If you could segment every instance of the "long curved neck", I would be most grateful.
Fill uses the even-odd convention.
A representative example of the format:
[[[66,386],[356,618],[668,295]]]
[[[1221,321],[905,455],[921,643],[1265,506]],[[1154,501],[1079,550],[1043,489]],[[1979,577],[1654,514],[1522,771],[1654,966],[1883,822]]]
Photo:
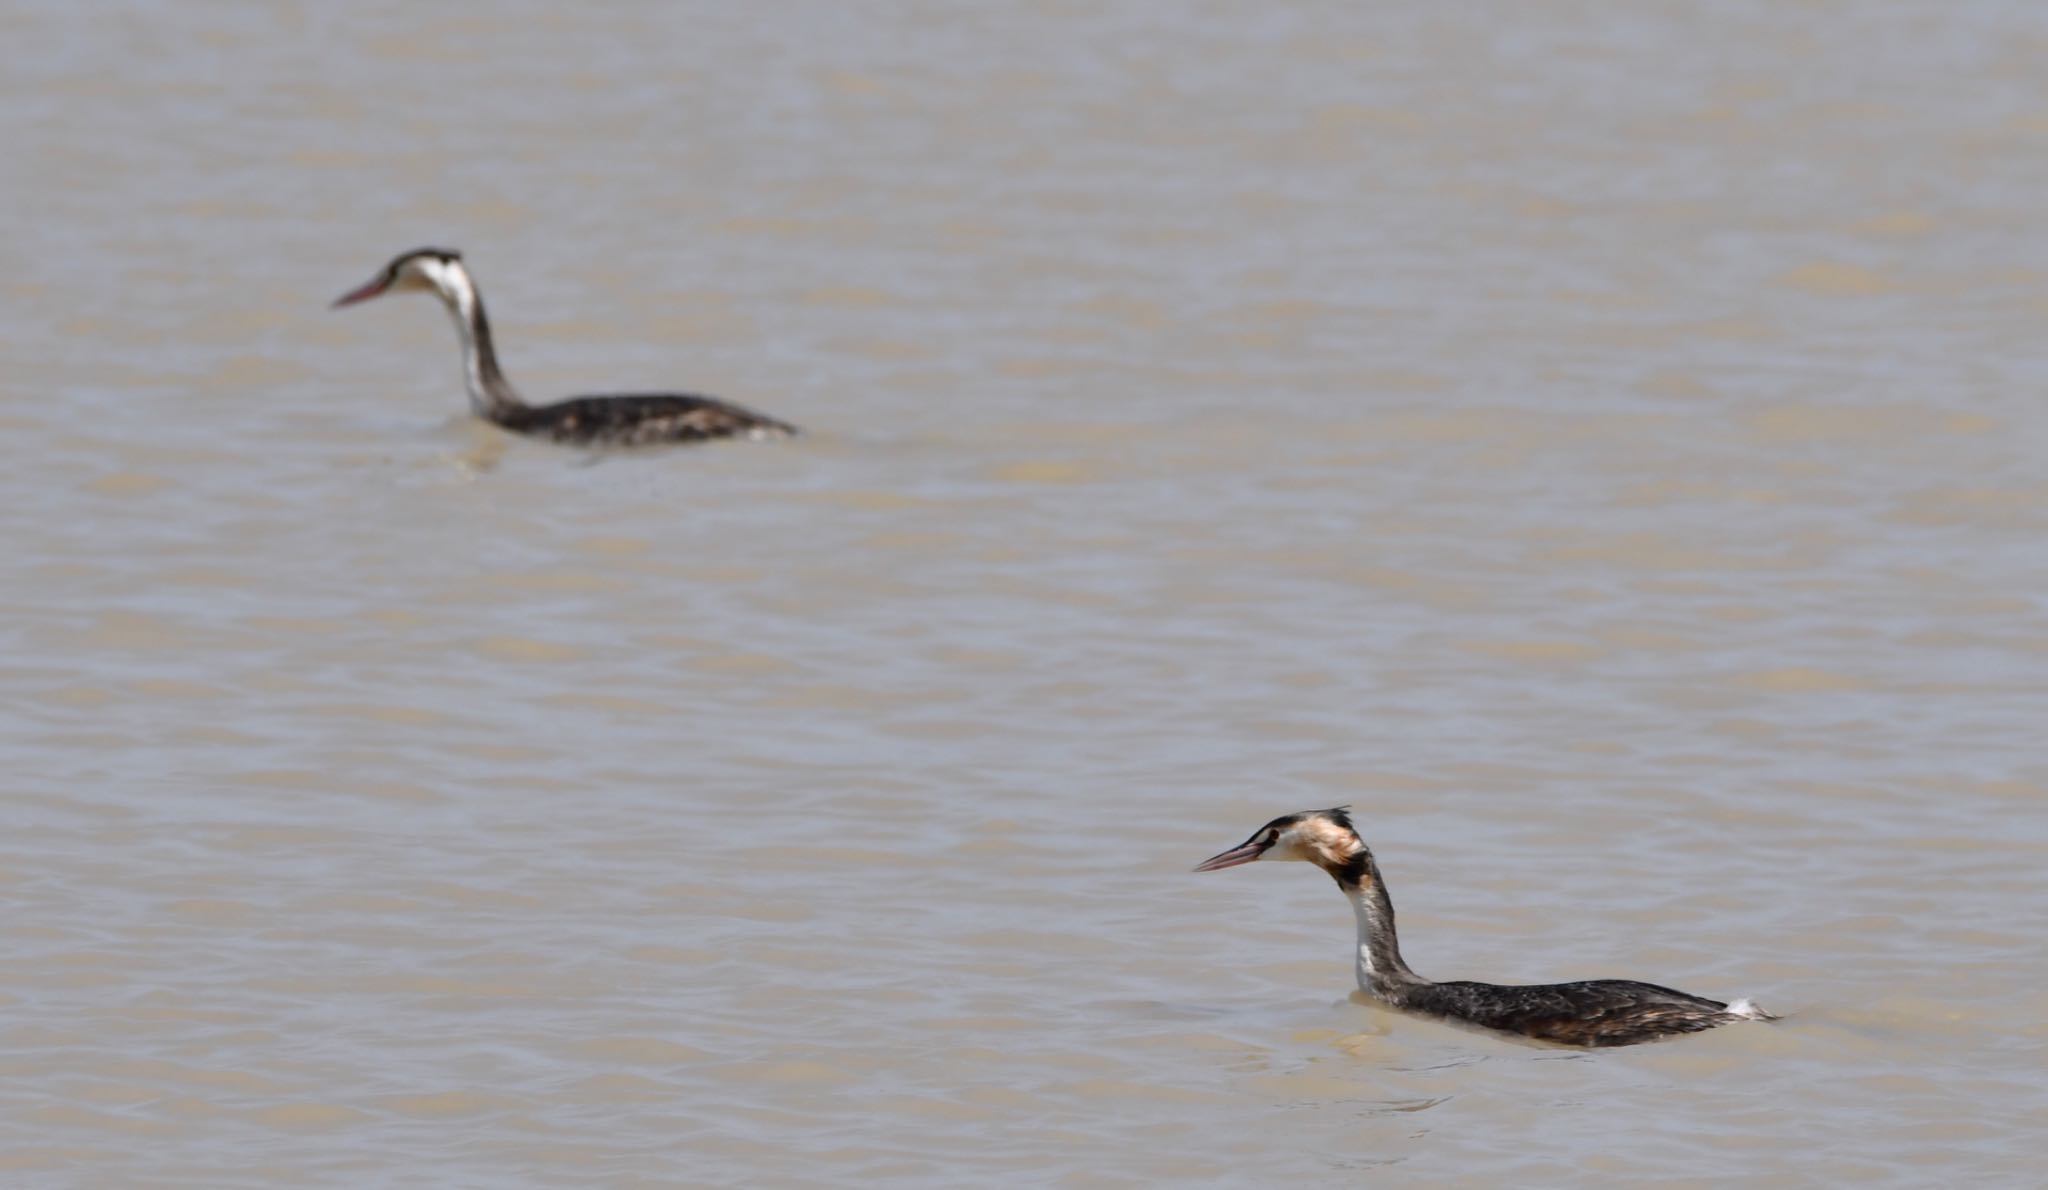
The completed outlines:
[[[1331,873],[1353,906],[1357,924],[1357,974],[1360,987],[1369,995],[1389,999],[1402,990],[1428,983],[1413,972],[1401,957],[1396,931],[1394,910],[1371,853],[1361,848],[1342,868]]]
[[[479,292],[466,271],[458,264],[447,273],[440,289],[440,295],[454,322],[463,347],[466,385],[473,410],[478,416],[494,420],[513,410],[523,408],[525,403],[499,368],[488,321]]]

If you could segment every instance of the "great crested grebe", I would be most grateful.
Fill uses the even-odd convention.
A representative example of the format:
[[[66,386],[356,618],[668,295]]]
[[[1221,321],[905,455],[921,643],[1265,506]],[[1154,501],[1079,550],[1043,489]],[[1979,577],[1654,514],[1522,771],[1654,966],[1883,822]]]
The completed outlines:
[[[421,248],[396,256],[371,281],[335,300],[337,309],[395,291],[428,290],[435,292],[450,312],[462,342],[468,392],[474,414],[507,430],[591,448],[627,447],[733,437],[756,439],[797,434],[792,426],[732,404],[700,395],[659,393],[583,396],[541,406],[527,404],[503,375],[497,363],[489,325],[477,287],[455,250]]]
[[[1413,973],[1399,953],[1393,908],[1373,856],[1342,807],[1287,815],[1267,823],[1242,844],[1202,862],[1193,871],[1213,871],[1262,860],[1296,860],[1314,863],[1333,876],[1353,905],[1357,921],[1357,978],[1365,994],[1394,1008],[1562,1044],[1592,1047],[1630,1045],[1676,1034],[1696,1032],[1740,1020],[1778,1020],[1744,999],[1727,1004],[1657,985],[1627,980],[1603,980],[1541,985],[1504,985],[1466,981],[1437,983]]]

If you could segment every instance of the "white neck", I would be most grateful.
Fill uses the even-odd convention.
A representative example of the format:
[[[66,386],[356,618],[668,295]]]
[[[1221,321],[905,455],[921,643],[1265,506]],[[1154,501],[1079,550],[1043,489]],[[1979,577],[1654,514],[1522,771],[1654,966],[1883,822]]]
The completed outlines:
[[[463,349],[466,387],[476,413],[486,416],[522,403],[498,367],[488,323],[478,289],[460,261],[437,262],[422,271],[435,288],[454,322]]]
[[[1374,997],[1389,998],[1395,989],[1423,982],[1408,967],[1399,952],[1390,900],[1376,879],[1364,886],[1340,884],[1353,907],[1357,926],[1357,978],[1361,990]]]

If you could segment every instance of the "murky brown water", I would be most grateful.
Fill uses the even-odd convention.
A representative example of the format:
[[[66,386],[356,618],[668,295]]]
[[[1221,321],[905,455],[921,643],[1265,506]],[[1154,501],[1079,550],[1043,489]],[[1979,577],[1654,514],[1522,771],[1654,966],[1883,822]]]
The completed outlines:
[[[2033,1181],[2047,1132],[2048,347],[2047,14],[2023,4],[1272,6],[1131,4],[502,6],[0,6],[0,331],[5,333],[5,828],[0,837],[0,1179],[11,1185],[1096,1185],[1352,1183],[1367,1169],[1430,1184]],[[1378,849],[1424,973],[1525,981],[1620,974],[1760,1000],[1790,1020],[1593,1057],[1523,1047],[1352,1002],[1349,910],[1311,870],[1185,871],[1277,812],[1349,801]],[[431,241],[464,247],[491,302],[509,369],[535,395],[668,383],[716,392],[810,427],[805,440],[589,463],[470,426],[446,318],[425,298],[324,309],[394,251]]]

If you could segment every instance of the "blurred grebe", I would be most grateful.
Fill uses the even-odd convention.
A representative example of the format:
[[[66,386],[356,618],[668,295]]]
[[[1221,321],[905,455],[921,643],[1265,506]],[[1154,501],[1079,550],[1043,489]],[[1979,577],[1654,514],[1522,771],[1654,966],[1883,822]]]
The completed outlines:
[[[369,282],[337,299],[332,305],[342,307],[396,291],[431,290],[438,295],[451,314],[463,346],[468,394],[474,414],[509,431],[590,448],[627,447],[733,437],[756,439],[795,435],[795,427],[720,400],[692,394],[658,393],[586,396],[540,406],[527,404],[499,370],[490,330],[478,289],[456,251],[424,247],[395,257]]]
[[[1698,1032],[1738,1020],[1777,1020],[1745,999],[1727,1004],[1657,985],[1627,980],[1602,980],[1542,985],[1504,985],[1465,981],[1439,983],[1414,974],[1399,954],[1393,908],[1371,852],[1357,833],[1344,807],[1289,815],[1270,821],[1242,844],[1202,862],[1194,871],[1213,871],[1262,860],[1297,860],[1313,863],[1333,876],[1353,905],[1357,921],[1357,980],[1365,994],[1391,1007],[1562,1044],[1593,1047],[1628,1045],[1676,1034]]]

